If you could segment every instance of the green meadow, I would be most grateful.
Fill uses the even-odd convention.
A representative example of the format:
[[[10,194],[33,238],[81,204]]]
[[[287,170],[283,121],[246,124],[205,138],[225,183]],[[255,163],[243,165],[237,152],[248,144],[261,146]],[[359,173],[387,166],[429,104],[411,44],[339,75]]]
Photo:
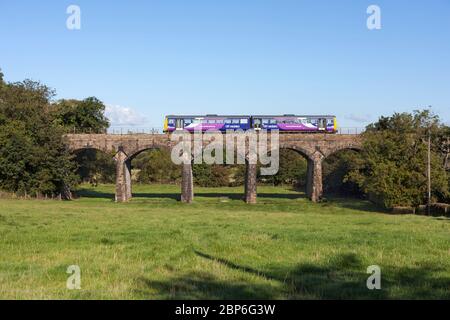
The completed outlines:
[[[72,201],[0,199],[0,299],[7,299],[420,299],[450,299],[450,218],[412,215],[393,215],[382,211],[366,201],[331,197],[318,204],[310,203],[304,195],[288,188],[258,186],[258,205],[247,205],[241,200],[244,188],[195,188],[195,202],[188,205],[178,202],[180,187],[167,185],[136,185],[131,203],[114,204],[114,185],[103,185],[95,188],[85,185],[78,190],[79,198]],[[367,290],[367,267],[377,264],[381,269],[381,290]],[[69,265],[78,265],[81,270],[81,290],[66,289]]]

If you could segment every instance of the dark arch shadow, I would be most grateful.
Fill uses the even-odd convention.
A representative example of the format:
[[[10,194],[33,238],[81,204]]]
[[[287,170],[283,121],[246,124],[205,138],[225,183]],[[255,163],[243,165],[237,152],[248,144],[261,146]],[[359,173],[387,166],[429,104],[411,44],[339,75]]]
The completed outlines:
[[[364,195],[358,186],[354,183],[344,181],[345,177],[352,168],[352,164],[355,156],[357,157],[361,150],[353,147],[348,147],[344,148],[341,148],[330,153],[322,160],[322,172],[323,194],[326,199],[338,199],[340,204],[344,203],[348,203],[349,207],[353,205],[344,200],[353,199],[364,199]],[[371,211],[371,205],[360,207],[360,210]],[[358,202],[356,205],[360,206],[362,202]]]
[[[100,152],[104,154],[111,154],[111,157],[114,157],[114,154],[117,152],[110,152],[103,150],[103,149],[92,146],[87,146],[85,147],[68,150],[71,151],[69,152],[75,155],[81,153],[85,151],[91,150],[95,150],[96,152]]]
[[[89,183],[94,186],[96,186],[100,183],[114,183],[116,171],[113,152],[106,152],[100,149],[92,147],[86,147],[72,150],[73,160],[78,165],[77,172],[80,177],[82,182]]]

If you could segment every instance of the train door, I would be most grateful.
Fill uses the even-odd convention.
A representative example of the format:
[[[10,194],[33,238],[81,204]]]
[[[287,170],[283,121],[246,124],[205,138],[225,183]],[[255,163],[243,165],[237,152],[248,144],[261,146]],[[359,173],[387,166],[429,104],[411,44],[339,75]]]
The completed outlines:
[[[262,123],[262,119],[258,118],[253,118],[253,128],[256,130],[261,130]]]
[[[327,119],[325,118],[319,118],[318,121],[318,130],[321,131],[326,131],[327,123]]]
[[[184,128],[184,119],[178,118],[177,117],[175,124],[175,130],[183,130]]]

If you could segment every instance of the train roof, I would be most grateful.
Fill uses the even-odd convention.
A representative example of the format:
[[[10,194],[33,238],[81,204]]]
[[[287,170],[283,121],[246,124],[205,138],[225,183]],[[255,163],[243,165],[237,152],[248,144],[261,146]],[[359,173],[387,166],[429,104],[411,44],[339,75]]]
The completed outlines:
[[[252,115],[252,117],[265,118],[269,118],[286,117],[323,117],[335,117],[335,115],[306,115],[288,114],[284,114],[282,115]]]
[[[219,118],[217,117],[224,118],[228,117],[233,118],[240,118],[246,117],[248,118],[252,116],[248,115],[222,115],[212,114],[209,114],[205,115],[168,115],[165,117],[172,118],[197,118],[214,117]]]
[[[214,118],[212,117],[219,118],[247,118],[251,117],[266,118],[289,117],[318,117],[316,118],[323,117],[335,117],[335,115],[297,115],[293,114],[275,115],[222,115],[212,114],[208,114],[206,115],[168,115],[165,117],[172,118],[202,118],[209,117]]]

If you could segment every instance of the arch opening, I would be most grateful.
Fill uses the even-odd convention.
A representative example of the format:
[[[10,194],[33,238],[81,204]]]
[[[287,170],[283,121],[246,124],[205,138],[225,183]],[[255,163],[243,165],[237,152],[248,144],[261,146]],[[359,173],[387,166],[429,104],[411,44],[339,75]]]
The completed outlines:
[[[200,164],[192,163],[193,181],[196,189],[195,196],[201,198],[205,198],[205,200],[211,200],[225,202],[232,200],[242,200],[244,199],[246,172],[246,164],[238,163],[238,156],[236,152],[233,153],[232,163],[227,163],[227,157],[226,148],[223,149],[223,163],[213,164],[208,164],[204,161]],[[245,155],[240,155],[241,159],[245,159]],[[215,156],[214,151],[211,156]]]
[[[134,153],[125,160],[125,170],[130,180],[129,197],[142,198],[162,198],[178,200],[180,197],[179,192],[175,192],[174,188],[169,185],[178,186],[181,181],[181,165],[174,164],[171,160],[171,153],[168,148],[154,147],[149,147],[138,151]]]
[[[78,167],[76,172],[79,177],[80,186],[75,191],[75,195],[83,197],[87,197],[114,198],[114,194],[110,192],[107,186],[116,182],[116,164],[114,160],[114,153],[105,151],[95,148],[82,148],[71,151],[74,155],[74,160]]]
[[[362,163],[361,155],[360,153],[361,149],[354,147],[347,147],[332,151],[323,161],[323,189],[324,195],[331,197],[355,197],[359,198],[363,196],[363,192],[353,178],[351,173],[359,167]]]
[[[306,197],[308,185],[308,174],[309,158],[306,152],[301,149],[286,147],[279,148],[279,170],[275,175],[263,176],[258,169],[258,182],[261,187],[259,188],[258,197],[264,199],[277,198],[294,199]]]

